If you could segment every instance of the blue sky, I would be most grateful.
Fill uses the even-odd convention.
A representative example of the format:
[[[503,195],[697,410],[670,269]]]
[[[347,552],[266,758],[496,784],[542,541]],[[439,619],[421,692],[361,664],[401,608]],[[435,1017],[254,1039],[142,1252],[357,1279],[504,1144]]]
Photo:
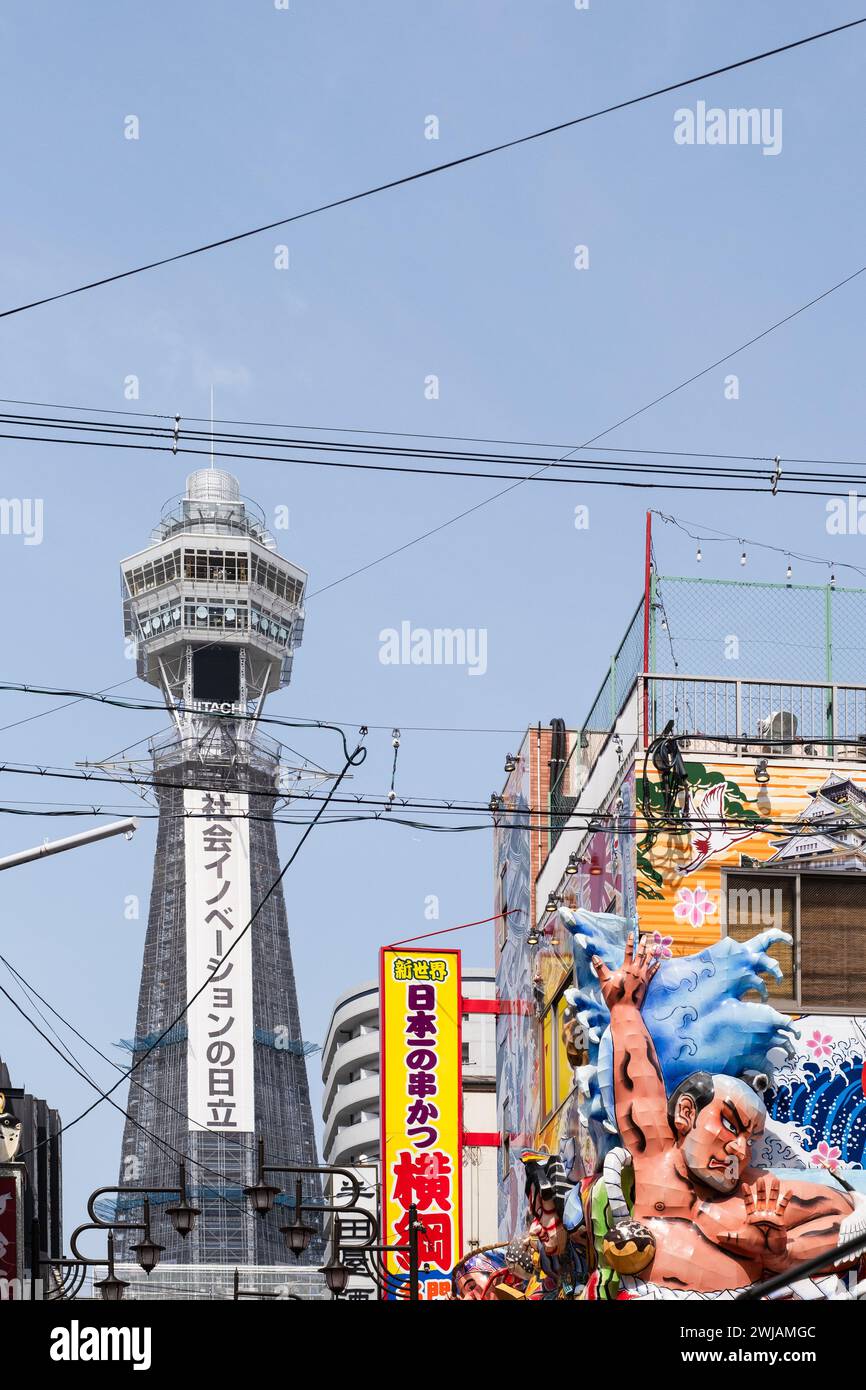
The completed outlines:
[[[151,274],[0,321],[0,396],[206,416],[212,384],[221,418],[578,443],[610,426],[862,264],[863,31],[855,31],[591,124]],[[571,0],[382,0],[369,4],[298,0],[279,12],[270,0],[125,6],[94,0],[86,6],[8,4],[0,17],[0,109],[4,130],[4,226],[0,302],[4,307],[252,226],[570,117],[858,16],[852,3],[606,3],[577,12]],[[269,712],[377,725],[357,790],[388,789],[391,724],[517,728],[556,716],[579,723],[642,588],[643,513],[647,504],[766,542],[860,563],[860,539],[828,537],[823,500],[526,486],[382,565],[311,600],[293,682]],[[44,499],[43,544],[0,535],[4,601],[3,679],[97,689],[126,679],[117,562],[143,546],[165,500],[182,490],[186,460],[0,441],[0,496]],[[442,927],[489,915],[492,896],[489,832],[446,837],[382,824],[317,829],[291,871],[286,893],[305,1038],[322,1042],[334,996],[374,972],[378,944],[426,930],[425,897],[439,895]],[[864,452],[860,336],[866,283],[860,280],[603,441],[618,446],[857,458]],[[155,831],[147,821],[131,845],[119,840],[8,873],[0,881],[3,954],[104,1050],[132,1034]],[[254,463],[241,469],[242,489],[265,508],[290,507],[281,550],[310,571],[313,591],[498,490],[496,485]],[[0,731],[0,758],[63,765],[108,756],[165,725],[159,716],[80,705]],[[396,787],[403,793],[488,799],[516,736],[403,733]],[[783,109],[783,151],[773,158],[754,147],[680,147],[673,139],[675,109],[696,103]],[[400,624],[487,629],[488,671],[381,665],[378,633]],[[3,1001],[0,1049],[16,1080],[74,1117],[93,1095]],[[78,1222],[90,1189],[115,1180],[122,1119],[104,1105],[65,1138],[66,1225]],[[2,852],[81,828],[81,821],[0,817]],[[3,774],[1,803],[82,800],[79,787]],[[666,572],[694,573],[694,545],[666,528],[658,548]],[[43,714],[54,701],[3,693],[0,726]],[[736,545],[706,554],[704,572],[739,575]],[[481,927],[464,941],[470,964],[492,961],[492,937]],[[333,765],[332,735],[296,735],[305,753]],[[753,553],[749,576],[782,579],[784,557]],[[274,245],[289,244],[290,270],[274,269]],[[141,896],[141,920],[123,918],[129,894]],[[574,270],[575,244],[589,246],[589,270]],[[574,529],[576,504],[590,505],[589,529]],[[725,400],[724,376],[739,375],[739,400]],[[125,377],[139,377],[140,400],[124,400]],[[123,139],[127,115],[139,117],[140,139]],[[424,399],[427,375],[440,377],[439,400]],[[423,138],[428,115],[439,117],[439,141]],[[133,805],[124,788],[102,799]],[[115,1075],[91,1056],[103,1083]]]

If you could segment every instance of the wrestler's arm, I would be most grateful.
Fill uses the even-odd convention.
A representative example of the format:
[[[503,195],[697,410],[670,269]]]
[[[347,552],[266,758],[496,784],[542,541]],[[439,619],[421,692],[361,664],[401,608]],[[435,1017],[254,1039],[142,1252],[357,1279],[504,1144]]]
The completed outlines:
[[[782,1272],[797,1264],[827,1253],[829,1270],[834,1267],[833,1254],[844,1234],[839,1227],[855,1212],[855,1202],[846,1192],[811,1183],[784,1184],[776,1174],[748,1170],[741,1190],[745,1203],[745,1220],[740,1219],[731,1230],[725,1224],[730,1212],[717,1212],[707,1207],[702,1208],[705,1219],[716,1220],[715,1241],[721,1246],[742,1257],[759,1261],[765,1274]],[[856,1262],[852,1259],[841,1262],[846,1265]]]
[[[783,1215],[788,1231],[787,1255],[790,1261],[796,1263],[826,1253],[831,1254],[839,1244],[841,1222],[854,1211],[854,1202],[846,1192],[812,1183],[795,1183],[786,1186],[791,1197]],[[857,1262],[855,1257],[845,1263]]]
[[[658,1153],[671,1144],[671,1131],[667,1116],[667,1097],[661,1070],[652,1040],[641,1016],[641,1008],[648,984],[659,965],[659,960],[648,952],[645,940],[639,941],[636,951],[631,938],[626,948],[623,966],[618,971],[610,972],[597,955],[592,962],[601,985],[602,994],[610,1012],[614,1070],[614,1090],[616,1118],[620,1133],[636,1164],[645,1156]]]

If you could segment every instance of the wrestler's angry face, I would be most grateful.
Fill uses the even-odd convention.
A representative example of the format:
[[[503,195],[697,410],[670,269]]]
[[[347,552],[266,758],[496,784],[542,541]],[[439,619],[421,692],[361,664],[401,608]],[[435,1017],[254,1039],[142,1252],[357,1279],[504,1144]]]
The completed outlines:
[[[680,1148],[690,1173],[701,1182],[721,1192],[731,1192],[738,1186],[743,1170],[749,1165],[752,1141],[763,1133],[766,1111],[762,1100],[751,1087],[739,1079],[716,1074],[713,1079],[713,1096],[699,1107],[694,1097],[686,1094],[679,1097],[673,1118]]]

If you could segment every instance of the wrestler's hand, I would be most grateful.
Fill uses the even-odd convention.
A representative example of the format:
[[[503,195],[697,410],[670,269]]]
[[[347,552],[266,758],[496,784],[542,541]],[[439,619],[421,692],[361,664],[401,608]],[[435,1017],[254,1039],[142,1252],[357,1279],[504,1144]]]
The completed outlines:
[[[788,1231],[784,1221],[784,1214],[792,1195],[788,1188],[782,1188],[778,1178],[772,1175],[760,1177],[753,1185],[744,1185],[743,1192],[746,1210],[746,1225],[760,1235],[762,1244],[760,1254],[766,1267],[773,1272],[779,1271],[785,1267],[788,1243]]]
[[[790,1192],[781,1190],[778,1180],[771,1177],[762,1177],[753,1185],[743,1185],[741,1190],[745,1206],[745,1218],[733,1229],[727,1229],[724,1224],[725,1216],[717,1209],[715,1219],[721,1222],[714,1235],[715,1242],[741,1258],[759,1261],[773,1272],[785,1265],[787,1253],[788,1233],[783,1222],[783,1215],[790,1199]],[[714,1210],[712,1203],[703,1210],[710,1217]]]
[[[604,1001],[611,1012],[617,1004],[626,1003],[641,1007],[649,983],[661,963],[660,959],[650,947],[646,937],[641,938],[635,950],[635,933],[630,936],[626,945],[623,966],[612,973],[597,954],[592,957],[591,962],[599,980]]]

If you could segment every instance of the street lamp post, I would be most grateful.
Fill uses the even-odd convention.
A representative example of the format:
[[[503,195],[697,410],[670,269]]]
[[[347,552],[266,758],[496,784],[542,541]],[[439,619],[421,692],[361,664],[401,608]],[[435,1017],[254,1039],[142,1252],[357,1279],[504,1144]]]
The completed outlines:
[[[292,1222],[280,1228],[292,1253],[298,1258],[308,1246],[316,1229],[304,1224],[302,1214],[303,1209],[312,1214],[333,1214],[335,1219],[334,1249],[329,1263],[321,1269],[329,1289],[337,1296],[345,1290],[350,1272],[338,1257],[341,1237],[340,1216],[349,1212],[366,1222],[369,1238],[359,1248],[365,1251],[377,1251],[384,1248],[374,1244],[379,1234],[378,1222],[373,1214],[359,1207],[361,1185],[352,1170],[329,1166],[297,1165],[274,1165],[266,1163],[264,1138],[258,1140],[257,1182],[244,1190],[256,1214],[265,1217],[282,1191],[267,1180],[270,1174],[295,1174],[295,1202]],[[318,1174],[343,1177],[350,1184],[351,1192],[348,1201],[339,1205],[303,1202],[302,1174]]]
[[[408,1211],[408,1238],[405,1244],[390,1245],[377,1243],[380,1232],[378,1220],[373,1214],[359,1207],[361,1187],[357,1177],[350,1170],[328,1166],[270,1165],[265,1162],[264,1138],[258,1139],[258,1166],[256,1183],[244,1190],[254,1210],[263,1218],[272,1208],[281,1190],[268,1181],[268,1174],[296,1174],[296,1191],[293,1223],[280,1228],[296,1258],[306,1249],[314,1231],[300,1220],[302,1207],[311,1213],[330,1213],[334,1215],[334,1235],[331,1257],[322,1270],[329,1290],[338,1298],[345,1290],[350,1271],[341,1258],[342,1218],[349,1212],[365,1221],[368,1228],[368,1238],[352,1248],[361,1251],[365,1258],[365,1271],[372,1277],[380,1292],[387,1292],[389,1273],[378,1258],[390,1252],[408,1255],[409,1301],[420,1301],[420,1280],[419,1237],[424,1231],[414,1203]],[[303,1203],[301,1177],[303,1173],[339,1176],[347,1179],[352,1190],[349,1201],[339,1205]],[[375,1268],[367,1264],[367,1256],[377,1257]]]
[[[107,838],[122,834],[129,839],[138,827],[139,821],[135,818],[129,818],[54,841],[50,841],[0,858],[0,871],[80,847]]]
[[[87,1212],[91,1220],[77,1227],[70,1237],[71,1258],[41,1260],[36,1246],[33,1255],[33,1268],[37,1278],[41,1268],[59,1273],[60,1283],[53,1296],[49,1293],[49,1301],[60,1301],[75,1297],[82,1287],[87,1269],[107,1266],[107,1277],[95,1283],[105,1301],[120,1301],[129,1282],[116,1278],[114,1266],[115,1231],[142,1231],[143,1237],[132,1249],[141,1268],[148,1276],[156,1266],[165,1247],[152,1240],[150,1197],[155,1196],[173,1196],[179,1199],[176,1205],[166,1210],[177,1233],[184,1239],[194,1228],[200,1210],[190,1205],[187,1197],[185,1162],[179,1162],[179,1187],[142,1189],[129,1186],[103,1187],[94,1191],[88,1199]],[[142,1222],[108,1221],[101,1219],[95,1209],[95,1203],[102,1195],[133,1193],[143,1198],[143,1218]],[[79,1237],[89,1230],[107,1230],[107,1259],[95,1259],[83,1255],[78,1246]]]
[[[365,1256],[370,1255],[378,1256],[389,1253],[402,1253],[408,1256],[408,1273],[409,1301],[420,1301],[420,1274],[419,1237],[426,1230],[418,1218],[417,1206],[413,1202],[408,1209],[408,1239],[406,1243],[391,1245],[374,1243],[375,1234],[369,1242],[364,1242],[355,1248],[361,1250]],[[375,1267],[365,1262],[366,1272],[372,1277],[380,1292],[388,1294],[388,1278],[394,1277],[378,1259]],[[335,1222],[335,1249],[332,1255],[332,1270],[339,1268],[345,1271],[346,1267],[339,1259],[340,1224],[338,1218]],[[335,1290],[329,1279],[332,1291],[341,1292],[347,1281],[347,1275],[339,1291]],[[328,1267],[325,1272],[328,1279]]]

